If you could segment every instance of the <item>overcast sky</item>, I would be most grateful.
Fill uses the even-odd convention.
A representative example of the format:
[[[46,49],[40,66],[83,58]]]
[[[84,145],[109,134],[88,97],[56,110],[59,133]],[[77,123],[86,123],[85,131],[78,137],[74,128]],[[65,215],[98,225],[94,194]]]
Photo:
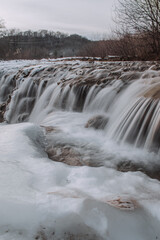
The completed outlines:
[[[113,26],[113,22],[112,18],[114,13],[115,4],[116,0],[0,0],[0,18],[3,18],[5,20],[5,24],[7,28],[18,28],[24,30],[33,29],[31,30],[46,29],[56,31],[61,31],[67,33],[77,33],[91,38],[98,38],[98,35],[103,37],[103,34],[109,34]]]

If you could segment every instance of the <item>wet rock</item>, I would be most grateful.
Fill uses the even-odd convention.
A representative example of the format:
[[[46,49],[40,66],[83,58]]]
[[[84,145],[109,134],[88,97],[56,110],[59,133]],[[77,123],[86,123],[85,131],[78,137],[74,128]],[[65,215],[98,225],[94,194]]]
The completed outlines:
[[[50,159],[57,162],[62,162],[68,165],[75,166],[84,166],[95,167],[99,167],[103,166],[103,163],[101,161],[97,161],[97,157],[95,160],[95,153],[93,154],[90,153],[90,150],[88,154],[87,152],[87,148],[82,151],[82,147],[72,144],[73,145],[67,144],[63,144],[55,142],[52,137],[60,133],[61,134],[63,133],[62,130],[54,126],[45,126],[41,125],[42,128],[44,128],[46,137],[46,144],[45,151]]]
[[[58,162],[62,162],[68,165],[73,166],[83,166],[96,167],[100,167],[104,165],[100,161],[98,162],[96,161],[93,156],[87,156],[83,153],[79,153],[81,152],[78,150],[77,151],[77,146],[63,145],[63,146],[59,144],[60,145],[52,145],[52,144],[47,138],[48,145],[45,150],[51,160]]]
[[[59,145],[61,144],[55,145],[52,141],[52,137],[50,140],[50,135],[57,134],[61,132],[61,129],[58,128],[53,126],[45,126],[41,125],[42,128],[44,128],[46,135],[46,143],[47,145],[45,150],[51,160],[58,162],[62,162],[69,165],[74,166],[82,166],[84,165],[80,154],[73,146]]]
[[[122,72],[118,70],[119,71],[114,71],[110,72],[109,76],[111,76],[115,78],[120,78],[120,77],[122,73]]]
[[[149,87],[151,88],[149,89],[144,93],[144,97],[146,98],[159,99],[160,99],[160,84],[157,85],[152,87],[153,86]]]
[[[6,104],[4,103],[0,105],[0,111],[5,111],[6,107]]]
[[[47,153],[49,158],[53,160],[53,161],[62,162],[69,165],[74,166],[83,166],[82,162],[81,161],[81,157],[79,153],[77,151],[70,147],[56,147],[52,146],[54,147],[48,147],[46,150]]]
[[[89,128],[100,129],[104,129],[108,122],[108,118],[106,116],[100,115],[98,115],[94,117],[90,119],[89,119],[85,126],[85,128]]]
[[[153,70],[158,71],[160,70],[160,64],[158,63],[154,65],[149,69]]]
[[[4,116],[6,109],[6,103],[2,103],[0,106],[0,123],[4,122]]]
[[[4,120],[4,112],[0,111],[0,122],[1,124]]]
[[[136,72],[127,72],[129,73],[121,74],[123,75],[119,78],[123,81],[125,82],[128,81],[126,82],[130,81],[135,80],[140,78],[141,74],[142,73]]]
[[[153,166],[155,167],[150,169],[150,168],[146,166],[141,163],[134,163],[131,161],[123,161],[119,163],[118,162],[117,169],[118,171],[125,172],[130,172],[128,171],[134,172],[138,171],[142,172],[151,178],[155,179],[160,180],[160,166]]]
[[[59,129],[59,128],[51,126],[45,126],[41,125],[42,128],[43,126],[44,130],[45,128],[46,134],[53,132],[57,132],[55,133],[60,132],[62,131]]]

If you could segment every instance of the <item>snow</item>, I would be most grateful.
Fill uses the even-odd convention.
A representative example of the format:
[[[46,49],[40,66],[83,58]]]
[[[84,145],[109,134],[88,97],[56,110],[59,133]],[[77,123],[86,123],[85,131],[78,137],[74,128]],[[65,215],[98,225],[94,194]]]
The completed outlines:
[[[159,201],[160,197],[160,186],[158,181],[149,178],[142,173],[120,173],[113,169],[102,167],[97,168],[84,166],[85,167],[76,167],[68,166],[62,163],[53,162],[48,159],[44,151],[45,143],[45,138],[42,128],[30,123],[22,123],[24,124],[6,125],[0,125],[0,150],[1,154],[0,163],[0,190],[1,194],[0,201],[0,239],[4,239],[8,240],[13,239],[35,239],[37,235],[41,235],[42,240],[44,235],[47,239],[69,239],[72,234],[75,239],[106,239],[110,240],[114,239],[121,240],[127,239],[140,240],[151,240],[160,237],[159,223],[160,219],[160,205]]]

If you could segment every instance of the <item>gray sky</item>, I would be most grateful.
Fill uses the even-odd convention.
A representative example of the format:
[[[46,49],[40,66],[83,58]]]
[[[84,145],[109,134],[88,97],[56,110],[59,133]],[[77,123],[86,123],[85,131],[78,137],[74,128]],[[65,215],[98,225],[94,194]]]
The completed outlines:
[[[103,36],[103,34],[109,34],[113,26],[113,22],[112,18],[114,14],[115,2],[117,0],[0,0],[0,18],[3,18],[5,20],[5,24],[7,28],[18,28],[24,30],[33,29],[31,30],[46,29],[56,31],[60,31],[68,33],[77,33],[87,37],[98,38],[98,36]]]

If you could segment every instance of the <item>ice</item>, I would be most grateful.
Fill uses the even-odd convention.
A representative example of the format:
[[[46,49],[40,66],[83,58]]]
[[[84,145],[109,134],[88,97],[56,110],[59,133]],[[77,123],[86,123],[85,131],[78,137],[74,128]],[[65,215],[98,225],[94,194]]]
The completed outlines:
[[[160,236],[160,233],[158,225],[160,220],[159,213],[160,186],[158,180],[153,180],[141,173],[120,173],[113,169],[102,167],[97,168],[68,166],[62,163],[53,162],[48,159],[44,150],[45,146],[45,139],[43,129],[33,124],[27,123],[22,124],[10,125],[0,125],[0,150],[1,154],[0,163],[0,190],[1,194],[0,201],[0,239],[19,239],[35,239],[37,236],[48,239],[67,239],[71,236],[75,239],[106,239],[110,240],[115,239],[122,240],[126,239],[143,240],[150,240],[155,239]]]

